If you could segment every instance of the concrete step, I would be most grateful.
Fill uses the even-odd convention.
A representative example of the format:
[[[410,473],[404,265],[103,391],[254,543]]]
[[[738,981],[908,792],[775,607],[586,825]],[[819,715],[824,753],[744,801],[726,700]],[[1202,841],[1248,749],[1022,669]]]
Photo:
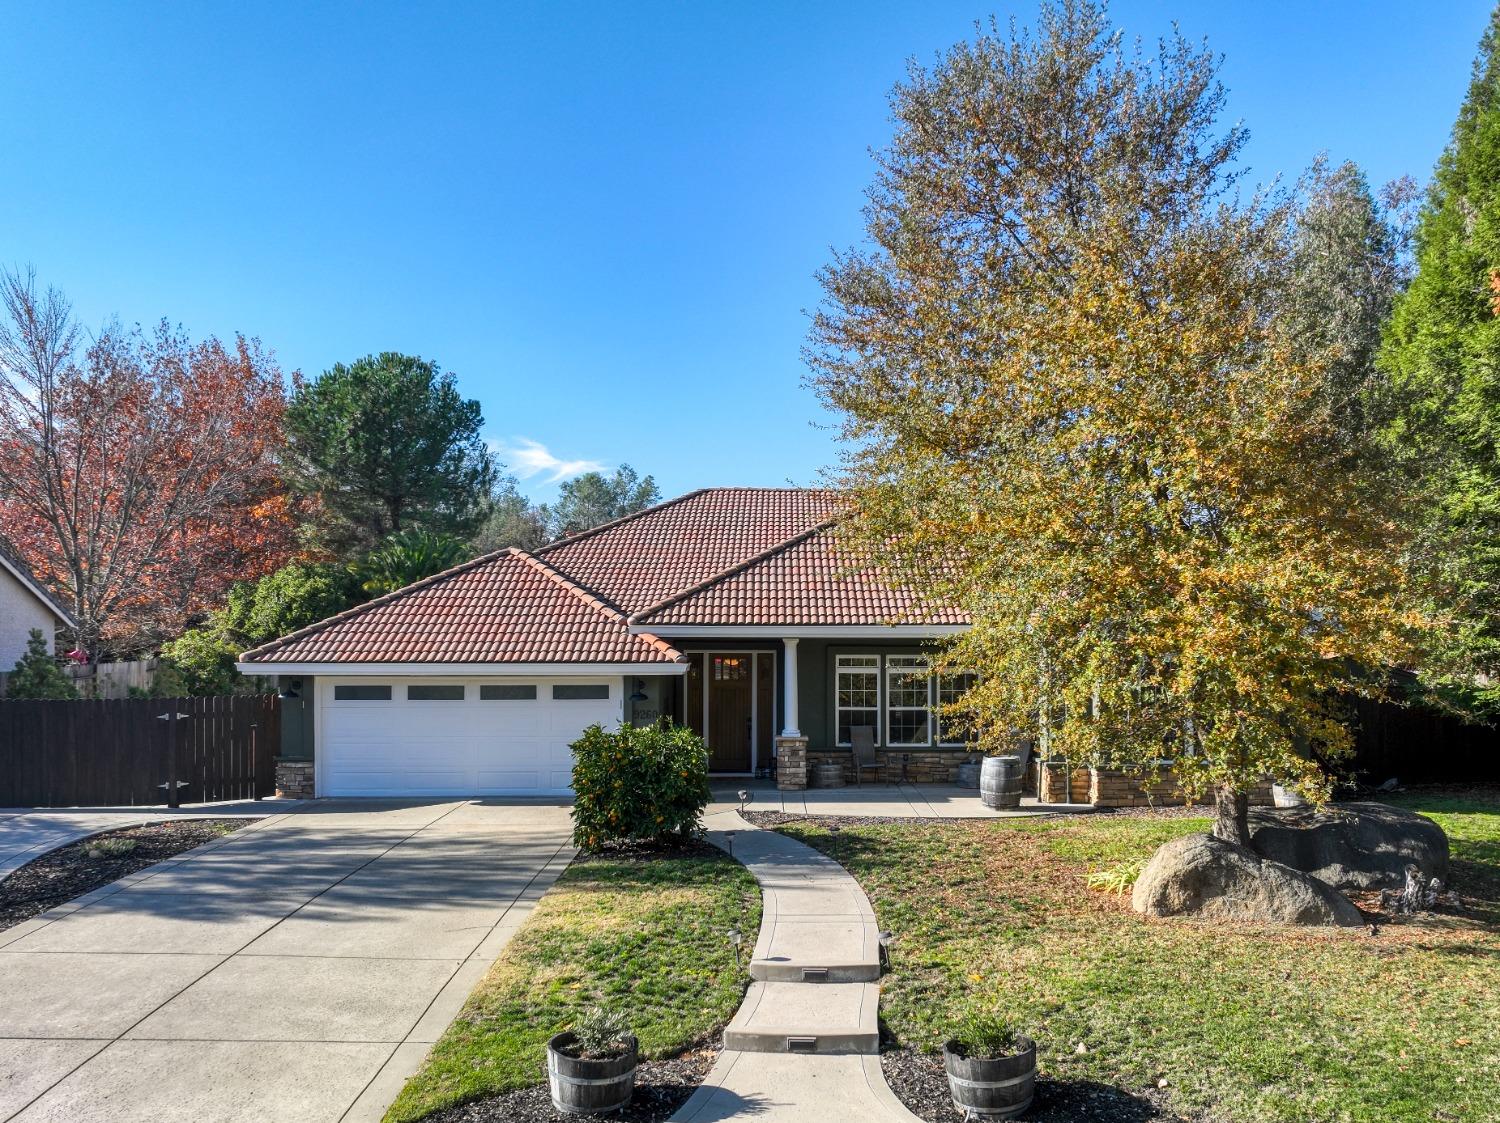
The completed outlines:
[[[724,1049],[761,1053],[877,1054],[879,1049],[878,1008],[879,986],[866,982],[809,985],[802,982],[752,981],[745,1000],[724,1033]]]
[[[782,918],[763,923],[750,966],[751,978],[757,980],[823,984],[830,983],[875,982],[881,975],[878,935],[875,922],[857,917],[806,919]]]
[[[838,880],[800,881],[777,881],[763,885],[763,917],[751,964],[751,977],[756,980],[823,983],[874,982],[881,974],[878,928],[868,901],[852,878]]]

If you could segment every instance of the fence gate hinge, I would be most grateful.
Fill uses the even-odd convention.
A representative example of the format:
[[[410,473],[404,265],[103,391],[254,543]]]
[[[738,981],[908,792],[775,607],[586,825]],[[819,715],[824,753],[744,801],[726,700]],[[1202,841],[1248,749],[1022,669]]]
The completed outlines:
[[[174,716],[171,712],[157,715],[158,720],[168,721],[173,720]],[[174,715],[177,720],[189,719],[192,715],[180,712]]]

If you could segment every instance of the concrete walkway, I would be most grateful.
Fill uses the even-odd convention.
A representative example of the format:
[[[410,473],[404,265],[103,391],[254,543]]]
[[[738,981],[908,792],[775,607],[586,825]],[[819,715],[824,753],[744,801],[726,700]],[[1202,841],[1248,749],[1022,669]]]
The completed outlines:
[[[763,891],[763,920],[751,963],[752,982],[745,1000],[724,1033],[725,1048],[705,1081],[672,1119],[692,1123],[752,1118],[770,1123],[853,1120],[869,1123],[909,1123],[916,1119],[891,1093],[882,1075],[878,1053],[879,945],[874,912],[856,881],[836,863],[799,842],[748,825],[735,810],[711,810],[706,819],[710,841],[727,850],[752,871]]]
[[[311,802],[135,874],[0,933],[0,1119],[30,1123],[333,1123],[377,1120],[539,898],[572,858],[568,807],[563,802],[476,800],[415,803],[361,801]]]
[[[0,882],[16,869],[49,851],[95,834],[141,824],[175,818],[225,818],[260,817],[295,809],[296,802],[241,801],[195,805],[176,809],[165,807],[34,809],[0,809]]]
[[[854,816],[887,818],[946,819],[1031,817],[1042,815],[1089,813],[1096,810],[1089,804],[1041,804],[1034,796],[1024,796],[1019,809],[995,810],[984,805],[977,790],[949,784],[868,784],[831,789],[780,791],[771,780],[714,781],[712,810],[739,809],[737,792],[744,789],[752,797],[746,809],[753,811],[772,811],[801,816]]]

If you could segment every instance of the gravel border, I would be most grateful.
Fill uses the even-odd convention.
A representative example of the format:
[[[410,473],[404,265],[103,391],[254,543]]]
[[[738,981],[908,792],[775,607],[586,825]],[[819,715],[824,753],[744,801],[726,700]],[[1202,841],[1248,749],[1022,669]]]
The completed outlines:
[[[606,1115],[593,1117],[637,1123],[665,1123],[686,1101],[704,1080],[721,1050],[721,1040],[717,1040],[666,1060],[641,1062],[637,1069],[634,1096],[623,1110]],[[534,1086],[448,1108],[425,1117],[423,1123],[576,1123],[580,1117],[557,1113],[552,1106],[548,1084],[541,1083]]]
[[[0,932],[6,929],[128,875],[216,839],[257,820],[249,817],[226,819],[195,819],[177,818],[102,832],[49,851],[13,871],[0,884]],[[89,852],[102,839],[127,838],[138,844],[126,854],[89,856]]]
[[[1056,1082],[1039,1076],[1032,1108],[1016,1119],[1033,1123],[1144,1123],[1148,1121],[1180,1119],[1162,1106],[1157,1095],[1132,1093],[1124,1089],[1100,1083],[1085,1081]],[[953,1123],[961,1118],[951,1099],[941,1057],[899,1047],[888,1047],[881,1057],[882,1068],[887,1084],[907,1109],[927,1123]]]

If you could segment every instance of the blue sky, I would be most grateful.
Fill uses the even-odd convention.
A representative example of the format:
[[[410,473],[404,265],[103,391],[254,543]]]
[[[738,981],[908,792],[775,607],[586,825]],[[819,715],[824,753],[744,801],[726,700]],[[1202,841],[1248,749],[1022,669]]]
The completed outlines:
[[[625,461],[656,476],[665,495],[711,484],[811,483],[837,453],[804,378],[799,352],[828,250],[857,241],[871,148],[889,137],[886,95],[911,56],[926,61],[990,13],[1032,21],[1033,3],[759,3],[423,4],[11,4],[0,44],[0,262],[35,265],[43,279],[67,290],[85,324],[170,318],[197,334],[258,335],[288,369],[315,375],[333,362],[388,348],[436,359],[483,406],[489,432],[537,499],[550,498],[558,473]],[[1377,182],[1408,172],[1424,181],[1446,139],[1489,8],[1488,0],[1215,3],[1136,0],[1113,4],[1112,17],[1127,34],[1155,38],[1174,20],[1224,54],[1230,116],[1248,123],[1253,178],[1297,174],[1319,150],[1360,162]]]

